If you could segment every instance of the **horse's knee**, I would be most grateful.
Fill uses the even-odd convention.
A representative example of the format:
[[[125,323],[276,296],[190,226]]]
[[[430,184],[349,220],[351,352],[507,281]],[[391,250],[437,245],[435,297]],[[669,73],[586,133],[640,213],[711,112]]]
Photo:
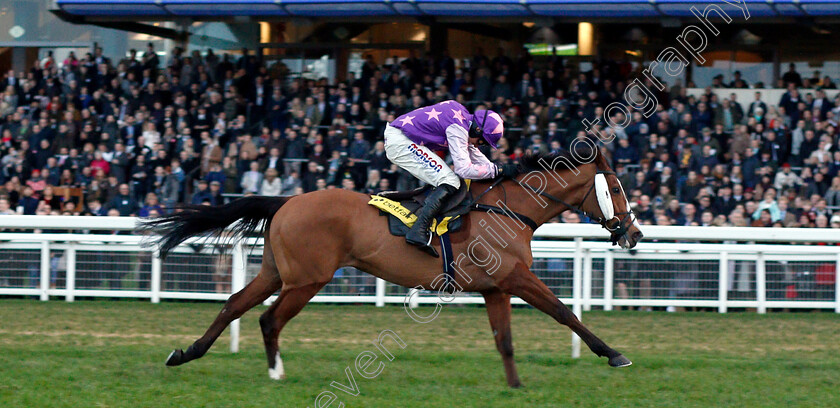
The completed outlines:
[[[246,310],[242,310],[244,309],[240,301],[243,297],[241,292],[237,292],[229,297],[225,303],[221,312],[221,314],[226,314],[236,316],[243,314]]]

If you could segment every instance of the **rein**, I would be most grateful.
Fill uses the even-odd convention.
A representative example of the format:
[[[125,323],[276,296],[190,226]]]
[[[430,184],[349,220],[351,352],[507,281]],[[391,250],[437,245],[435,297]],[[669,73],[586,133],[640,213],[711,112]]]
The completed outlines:
[[[514,212],[508,209],[505,209],[495,206],[477,203],[480,199],[491,190],[497,186],[501,185],[501,182],[506,179],[502,177],[499,177],[486,189],[476,197],[473,200],[470,210],[473,211],[481,211],[490,212],[516,219],[525,224],[535,231],[540,226],[529,217],[519,213]]]
[[[518,185],[555,202],[563,205],[581,216],[595,220],[602,225],[607,221],[602,218],[589,213],[577,206],[572,205],[557,197],[543,191],[539,191],[530,185],[522,182],[517,179],[513,179]],[[594,190],[595,184],[593,182],[581,201],[583,204]],[[596,174],[615,174],[614,172],[608,171],[602,171],[598,170]]]
[[[573,205],[558,197],[543,191],[539,191],[532,186],[515,178],[510,178],[521,187],[564,206],[573,211],[582,217],[586,217],[595,221],[612,234],[611,240],[613,244],[616,244],[619,238],[627,233],[632,222],[628,224],[626,222],[633,214],[628,202],[627,211],[615,213],[613,218],[607,219],[588,212],[577,206]],[[534,230],[538,228],[537,223],[525,215],[510,211],[494,206],[476,203],[478,200],[502,182],[505,178],[498,178],[486,189],[475,198],[471,210],[481,210],[491,212],[511,217],[511,214]],[[587,199],[595,189],[595,184],[593,181],[580,203],[585,203]],[[622,216],[619,221],[617,226],[611,227],[607,224],[610,220]],[[617,175],[613,171],[598,170],[595,174],[602,174]]]

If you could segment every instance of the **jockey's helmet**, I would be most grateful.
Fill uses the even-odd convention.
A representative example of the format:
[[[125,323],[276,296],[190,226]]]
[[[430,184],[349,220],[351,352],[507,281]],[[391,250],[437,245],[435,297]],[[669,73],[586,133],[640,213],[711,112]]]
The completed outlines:
[[[470,124],[469,137],[482,137],[493,149],[497,148],[498,141],[504,135],[504,122],[501,116],[497,113],[491,110],[480,110],[476,111]]]

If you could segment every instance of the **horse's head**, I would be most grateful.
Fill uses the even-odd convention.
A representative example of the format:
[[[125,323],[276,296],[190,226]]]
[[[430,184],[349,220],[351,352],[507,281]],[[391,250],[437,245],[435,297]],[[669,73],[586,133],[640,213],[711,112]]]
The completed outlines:
[[[521,158],[520,171],[528,174],[522,177],[512,179],[545,209],[547,205],[545,198],[561,206],[559,210],[548,210],[542,216],[542,222],[555,216],[561,211],[570,210],[599,223],[611,233],[611,241],[626,249],[633,248],[644,236],[634,215],[618,178],[601,153],[587,148],[581,148],[573,153],[555,153],[547,155],[532,155]],[[566,182],[565,176],[572,176],[576,178],[574,184]],[[540,182],[538,187],[532,185],[534,181]],[[553,172],[549,178],[544,172]],[[559,181],[551,184],[550,179]],[[559,167],[565,165],[565,171]]]
[[[610,168],[602,154],[597,154],[596,165],[597,170],[590,190],[595,198],[586,200],[582,204],[583,209],[591,214],[600,214],[600,224],[611,233],[611,241],[625,249],[633,248],[643,237],[639,224],[627,198],[626,194],[615,172]]]

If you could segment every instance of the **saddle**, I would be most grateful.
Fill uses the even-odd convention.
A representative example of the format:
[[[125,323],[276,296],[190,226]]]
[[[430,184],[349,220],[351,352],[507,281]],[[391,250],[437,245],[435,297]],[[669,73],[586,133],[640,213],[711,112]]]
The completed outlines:
[[[432,186],[427,185],[413,190],[403,191],[384,192],[377,195],[372,195],[368,204],[380,209],[380,215],[387,215],[390,233],[396,236],[405,236],[416,219],[416,214],[420,210]],[[459,229],[462,223],[461,216],[471,211],[473,200],[469,188],[469,180],[461,179],[461,186],[458,191],[445,201],[442,209],[432,224],[430,230],[434,234],[440,236]]]
[[[460,189],[443,203],[442,209],[430,226],[430,231],[439,237],[442,255],[442,266],[447,285],[454,280],[454,268],[451,264],[453,256],[449,232],[458,230],[462,224],[462,216],[472,210],[474,201],[469,189],[470,181],[462,179]],[[377,195],[372,195],[368,204],[380,209],[380,215],[387,216],[389,231],[394,236],[405,236],[417,218],[416,214],[421,208],[432,186],[426,186],[414,190],[398,192],[384,192]]]

